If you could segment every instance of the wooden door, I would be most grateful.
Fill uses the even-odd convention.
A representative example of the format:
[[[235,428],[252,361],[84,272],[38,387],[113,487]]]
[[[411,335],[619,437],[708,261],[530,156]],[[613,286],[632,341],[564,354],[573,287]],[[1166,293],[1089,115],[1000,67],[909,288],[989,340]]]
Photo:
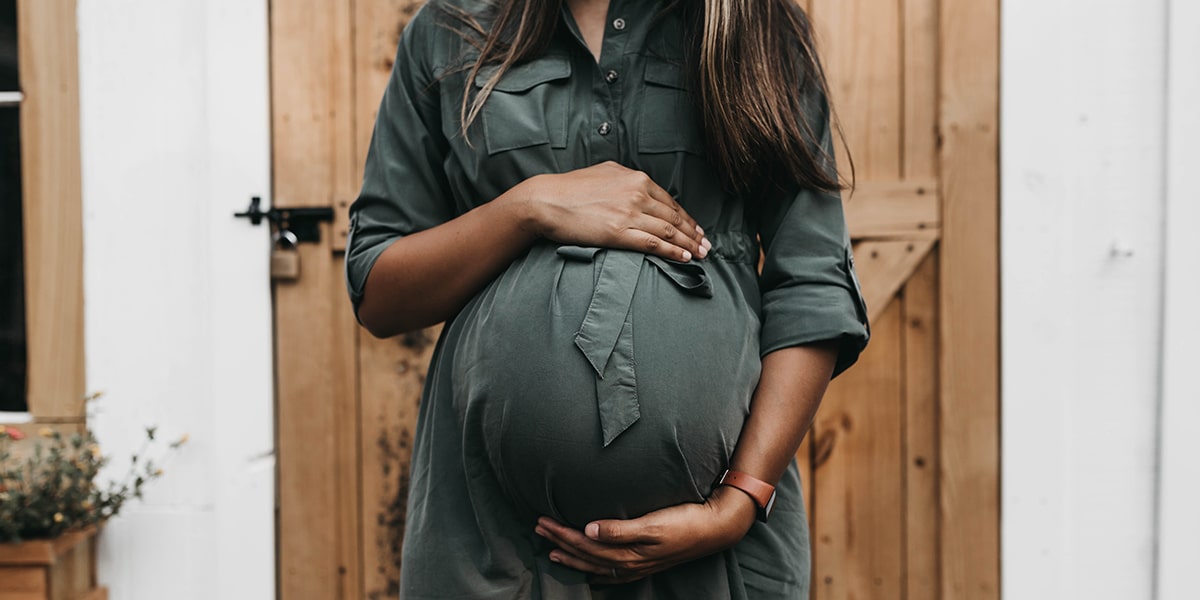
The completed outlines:
[[[872,319],[873,339],[859,366],[835,382],[798,457],[806,480],[814,547],[813,596],[819,598],[995,599],[999,597],[997,181],[998,1],[991,0],[805,0],[817,28],[836,103],[856,167],[858,188],[846,201],[857,263]],[[355,325],[342,283],[342,252],[346,236],[346,210],[357,191],[370,130],[402,27],[420,4],[417,0],[273,0],[271,22],[275,202],[277,206],[334,206],[337,216],[318,243],[301,245],[302,278],[275,286],[278,378],[280,588],[283,599],[387,598],[396,596],[408,466],[419,393],[437,331],[431,330],[377,341]]]

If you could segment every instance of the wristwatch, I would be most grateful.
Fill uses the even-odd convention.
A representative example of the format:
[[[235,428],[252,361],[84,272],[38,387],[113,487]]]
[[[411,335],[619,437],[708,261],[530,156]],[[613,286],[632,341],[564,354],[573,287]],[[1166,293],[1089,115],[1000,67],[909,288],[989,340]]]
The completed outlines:
[[[775,487],[763,481],[743,472],[731,470],[726,470],[717,480],[716,485],[728,485],[736,488],[748,494],[754,501],[758,508],[758,520],[766,522],[772,512],[776,497]]]

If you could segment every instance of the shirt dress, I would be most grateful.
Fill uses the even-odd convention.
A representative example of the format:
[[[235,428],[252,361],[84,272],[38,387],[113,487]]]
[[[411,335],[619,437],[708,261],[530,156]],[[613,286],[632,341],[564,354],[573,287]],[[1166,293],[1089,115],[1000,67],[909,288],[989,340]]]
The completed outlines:
[[[636,252],[537,242],[471,299],[443,329],[427,377],[416,431],[402,562],[401,596],[414,599],[453,598],[808,598],[809,541],[798,471],[793,462],[777,486],[777,502],[769,523],[757,523],[735,547],[627,585],[593,589],[585,575],[549,561],[550,544],[533,533],[536,518],[545,514],[578,529],[595,518],[632,518],[669,505],[704,501],[732,455],[760,374],[762,356],[776,349],[828,339],[839,340],[835,375],[854,363],[869,338],[865,306],[856,280],[840,197],[807,189],[745,194],[729,193],[706,157],[700,123],[684,69],[682,20],[656,0],[611,0],[599,64],[592,58],[566,6],[549,48],[504,74],[466,135],[460,130],[459,113],[464,85],[482,86],[495,71],[490,67],[466,82],[472,49],[453,32],[444,10],[430,5],[418,12],[401,36],[398,54],[377,117],[360,196],[351,208],[351,232],[346,251],[347,286],[356,308],[372,264],[391,242],[463,214],[536,174],[565,172],[610,160],[644,172],[674,196],[703,227],[714,247],[707,258],[681,263]],[[825,103],[815,102],[808,118],[831,150]]]

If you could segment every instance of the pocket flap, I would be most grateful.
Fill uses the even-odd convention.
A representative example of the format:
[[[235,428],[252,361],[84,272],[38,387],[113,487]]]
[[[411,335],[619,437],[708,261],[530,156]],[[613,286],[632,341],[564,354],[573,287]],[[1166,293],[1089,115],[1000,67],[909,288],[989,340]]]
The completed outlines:
[[[502,92],[517,93],[526,91],[540,84],[556,80],[568,78],[571,74],[571,64],[569,58],[565,55],[549,55],[511,66],[501,77],[494,89]],[[492,78],[499,69],[498,63],[482,67],[477,74],[474,83],[476,87],[481,88]]]
[[[644,80],[649,83],[684,90],[689,90],[686,73],[682,65],[654,60],[648,60],[645,69]]]

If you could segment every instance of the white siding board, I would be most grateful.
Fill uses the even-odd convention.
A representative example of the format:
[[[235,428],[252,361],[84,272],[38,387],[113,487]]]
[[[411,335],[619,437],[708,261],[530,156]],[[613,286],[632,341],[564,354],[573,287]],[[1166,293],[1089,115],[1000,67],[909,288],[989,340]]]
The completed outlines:
[[[150,486],[145,502],[132,504],[101,533],[98,573],[114,599],[274,598],[274,467],[271,311],[267,261],[268,232],[231,217],[255,195],[269,196],[270,180],[267,17],[266,0],[79,0],[82,159],[84,183],[85,280],[88,386],[109,393],[96,405],[93,423],[105,450],[121,466],[140,444],[140,426],[155,423],[167,438],[189,433],[192,441],[166,467],[166,477]]]
[[[1003,593],[1006,598],[1149,599],[1153,588],[1155,484],[1161,253],[1164,69],[1165,0],[1110,0],[1081,4],[1067,0],[1005,0],[1002,21],[1002,540]]]
[[[1159,501],[1158,600],[1190,600],[1197,596],[1196,569],[1200,564],[1200,401],[1200,234],[1200,99],[1200,11],[1200,4],[1193,0],[1170,0],[1166,138],[1167,142],[1164,296],[1162,360],[1161,456]]]

